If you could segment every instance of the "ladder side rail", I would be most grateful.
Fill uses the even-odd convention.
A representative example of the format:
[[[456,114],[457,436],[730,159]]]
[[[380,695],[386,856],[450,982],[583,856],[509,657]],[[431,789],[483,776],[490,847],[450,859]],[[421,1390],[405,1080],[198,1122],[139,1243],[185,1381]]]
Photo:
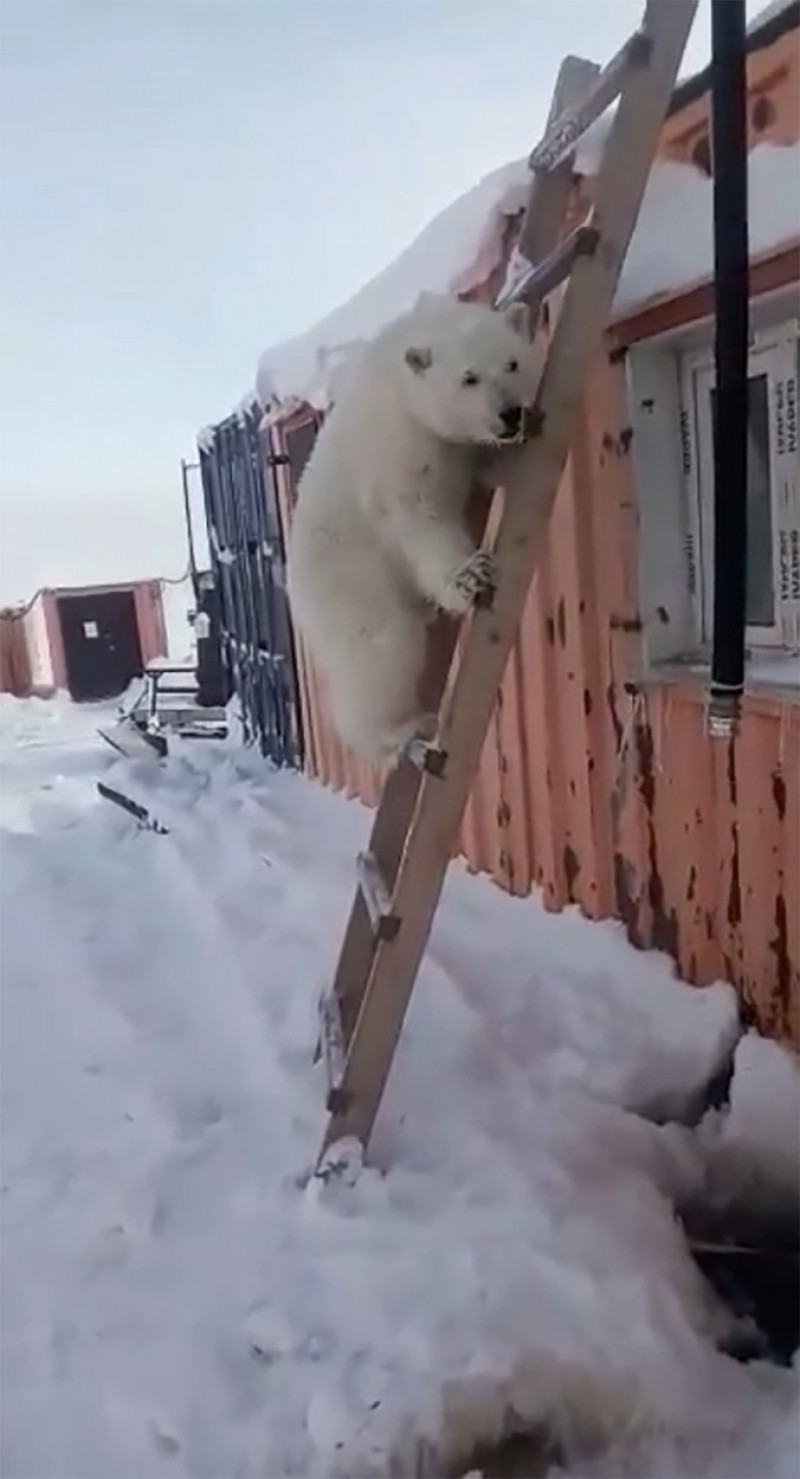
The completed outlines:
[[[423,773],[411,759],[404,757],[387,775],[370,834],[368,851],[389,893],[393,892],[419,795]],[[368,906],[361,889],[357,887],[351,908],[331,989],[338,1001],[342,1035],[346,1047],[350,1043],[374,960],[376,943]],[[438,712],[445,692],[459,635],[459,624],[443,616],[430,630],[426,671],[423,678],[423,700],[426,708]],[[475,516],[478,524],[486,518],[486,509],[478,508]]]
[[[621,93],[633,68],[648,66],[653,41],[644,27],[632,34],[612,59],[596,75],[589,89],[582,97],[567,105],[555,119],[549,122],[544,136],[528,158],[532,170],[552,170],[573,154],[578,144],[592,125],[597,121]]]
[[[573,157],[567,154],[552,170],[533,173],[528,203],[520,231],[518,250],[532,266],[537,267],[556,247],[567,215],[573,188]],[[564,110],[586,95],[600,73],[600,66],[586,59],[571,55],[563,59],[555,84],[546,127],[546,135]]]

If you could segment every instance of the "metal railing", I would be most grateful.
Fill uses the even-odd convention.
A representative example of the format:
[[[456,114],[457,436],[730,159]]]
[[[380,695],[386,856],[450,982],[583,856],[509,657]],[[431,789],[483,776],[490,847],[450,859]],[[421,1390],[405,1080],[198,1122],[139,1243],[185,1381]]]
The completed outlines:
[[[294,643],[285,586],[285,551],[274,486],[265,473],[265,450],[260,429],[261,411],[256,407],[236,413],[205,433],[198,447],[212,567],[220,597],[223,652],[239,699],[245,740],[255,744],[277,765],[302,768],[304,753]]]

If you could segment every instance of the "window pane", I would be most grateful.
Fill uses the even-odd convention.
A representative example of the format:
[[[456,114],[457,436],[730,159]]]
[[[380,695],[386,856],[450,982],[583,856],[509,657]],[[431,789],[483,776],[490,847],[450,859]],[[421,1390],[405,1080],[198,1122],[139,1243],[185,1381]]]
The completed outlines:
[[[770,465],[768,380],[766,374],[750,377],[748,384],[748,438],[747,505],[748,533],[746,619],[748,626],[774,626],[774,601]],[[716,390],[711,390],[712,420],[716,415]]]

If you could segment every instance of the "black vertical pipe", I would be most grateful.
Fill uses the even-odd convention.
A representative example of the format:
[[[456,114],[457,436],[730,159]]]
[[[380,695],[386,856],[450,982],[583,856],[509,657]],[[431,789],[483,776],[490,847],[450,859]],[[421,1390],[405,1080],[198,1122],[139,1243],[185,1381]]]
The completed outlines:
[[[721,719],[735,720],[744,686],[746,602],[749,283],[745,0],[711,0],[712,61],[711,71],[716,388],[716,414],[713,419],[714,490],[714,574],[711,712]]]

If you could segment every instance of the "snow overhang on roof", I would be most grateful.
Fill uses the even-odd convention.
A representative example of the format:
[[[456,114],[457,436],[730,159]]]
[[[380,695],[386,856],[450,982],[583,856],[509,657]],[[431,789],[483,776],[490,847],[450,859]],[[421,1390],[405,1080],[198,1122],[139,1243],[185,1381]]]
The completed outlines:
[[[421,292],[465,292],[485,279],[502,258],[504,222],[523,211],[530,182],[526,159],[496,169],[436,217],[398,258],[347,301],[304,334],[264,353],[259,363],[256,388],[263,405],[276,401],[285,405],[303,401],[318,405],[327,405],[337,372],[357,348],[393,319],[413,306]]]
[[[525,160],[519,160],[492,172],[435,218],[392,264],[307,332],[264,353],[259,362],[255,390],[270,419],[286,415],[303,403],[325,408],[335,398],[336,386],[359,347],[395,316],[410,309],[424,291],[463,293],[485,282],[502,261],[505,223],[523,211],[531,178]],[[620,280],[614,307],[615,318],[709,279],[713,272],[712,182],[691,164],[660,160],[653,169]],[[753,258],[766,255],[800,239],[800,145],[782,147],[763,143],[750,152],[750,247]],[[751,47],[771,39],[776,24],[788,28],[799,0],[773,0],[750,23]],[[600,120],[581,143],[576,172],[585,176],[595,173],[611,114]],[[706,76],[701,73],[680,85],[675,97]],[[519,264],[512,254],[508,275],[512,277]]]

